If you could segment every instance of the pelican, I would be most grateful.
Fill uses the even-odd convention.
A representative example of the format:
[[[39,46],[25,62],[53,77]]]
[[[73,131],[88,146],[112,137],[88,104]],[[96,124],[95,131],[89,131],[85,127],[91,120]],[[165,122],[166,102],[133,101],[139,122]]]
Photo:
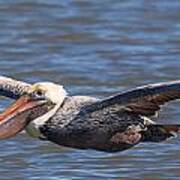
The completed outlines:
[[[136,88],[104,99],[100,99],[88,96],[70,96],[63,87],[63,86],[49,82],[42,82],[33,84],[33,85],[2,76],[0,78],[0,95],[14,99],[18,99],[17,101],[22,102],[21,98],[27,97],[30,99],[46,102],[44,111],[33,116],[29,117],[34,109],[37,108],[37,103],[29,108],[26,106],[22,111],[21,107],[17,117],[16,109],[13,113],[7,113],[5,110],[5,115],[0,118],[0,123],[2,120],[3,124],[10,119],[12,126],[19,118],[26,124],[20,127],[15,125],[16,133],[11,133],[11,137],[24,128],[30,136],[44,140],[47,140],[63,146],[80,149],[93,149],[108,152],[116,152],[128,149],[138,144],[138,143],[159,142],[166,140],[177,135],[180,131],[180,125],[176,124],[156,124],[151,118],[152,116],[156,116],[162,105],[170,101],[175,100],[180,98],[180,81],[174,81],[156,84],[152,84],[145,86]],[[42,102],[36,111],[36,112],[42,108]],[[0,125],[0,129],[7,131],[5,127],[1,127],[1,123]],[[47,104],[52,104],[48,109]],[[17,103],[15,102],[15,108]],[[10,105],[10,111],[12,108]]]

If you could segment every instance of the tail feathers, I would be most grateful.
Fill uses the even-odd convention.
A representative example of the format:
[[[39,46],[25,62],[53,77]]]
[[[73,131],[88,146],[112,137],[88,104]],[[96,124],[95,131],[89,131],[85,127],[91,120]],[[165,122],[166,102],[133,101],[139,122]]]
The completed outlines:
[[[142,132],[142,141],[145,142],[159,142],[169,139],[167,138],[176,137],[179,132],[180,134],[180,125],[159,125],[153,124],[148,126],[146,131]]]

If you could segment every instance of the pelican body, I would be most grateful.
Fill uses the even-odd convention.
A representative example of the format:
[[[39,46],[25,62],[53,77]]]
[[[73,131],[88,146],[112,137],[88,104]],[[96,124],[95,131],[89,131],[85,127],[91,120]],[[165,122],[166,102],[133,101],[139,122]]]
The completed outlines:
[[[41,139],[50,141],[63,146],[81,149],[92,149],[109,152],[115,152],[124,150],[142,142],[160,142],[174,136],[180,131],[180,125],[157,124],[151,120],[151,117],[156,115],[161,106],[165,103],[169,101],[175,100],[180,98],[180,81],[174,81],[165,83],[155,84],[144,86],[103,99],[99,99],[87,96],[70,96],[62,86],[52,83],[37,83],[32,85],[1,76],[0,79],[0,95],[16,99],[23,96],[24,93],[29,94],[36,94],[36,97],[49,101],[55,105],[50,109],[45,111],[37,117],[31,117],[26,126],[26,130],[30,136]],[[33,108],[29,109],[28,108],[23,111],[23,113],[31,111],[34,109]],[[25,121],[30,117],[28,115],[21,117]],[[6,118],[8,118],[9,114],[6,114]]]

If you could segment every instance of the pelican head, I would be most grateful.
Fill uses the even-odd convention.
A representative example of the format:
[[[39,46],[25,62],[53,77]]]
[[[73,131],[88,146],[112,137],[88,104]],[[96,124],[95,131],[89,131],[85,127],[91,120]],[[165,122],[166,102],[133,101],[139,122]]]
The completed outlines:
[[[56,83],[46,82],[38,82],[40,83],[35,83],[29,90],[28,94],[30,94],[33,96],[31,97],[40,98],[44,98],[49,100],[55,104],[61,105],[62,104],[64,100],[67,95],[67,93],[63,87],[63,86],[55,84]]]
[[[40,136],[40,132],[39,127],[42,125],[54,115],[63,102],[65,98],[67,95],[66,91],[64,90],[62,86],[49,82],[41,82],[35,84],[31,86],[27,92],[23,95],[14,103],[2,113],[0,115],[0,139],[5,139],[13,136],[25,128],[30,135],[34,137],[38,137]]]

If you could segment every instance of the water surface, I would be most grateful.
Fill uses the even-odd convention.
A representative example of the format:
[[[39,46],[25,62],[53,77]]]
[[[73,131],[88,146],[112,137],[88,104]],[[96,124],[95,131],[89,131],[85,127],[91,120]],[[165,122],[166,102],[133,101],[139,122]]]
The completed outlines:
[[[30,82],[43,81],[53,81],[60,84],[63,84],[70,94],[77,94],[90,95],[100,97],[108,96],[126,89],[149,83],[171,80],[175,80],[180,78],[180,1],[176,0],[170,1],[166,0],[162,1],[124,0],[120,1],[110,0],[104,0],[100,1],[94,0],[64,0],[60,1],[54,0],[30,0],[26,1],[20,0],[0,0],[0,73],[4,75],[11,76],[18,79]],[[160,144],[141,144],[130,150],[124,152],[112,154],[99,152],[91,150],[84,151],[64,148],[53,144],[49,142],[44,142],[33,139],[24,134],[21,134],[16,137],[5,141],[1,141],[0,146],[0,179],[46,179],[50,180],[63,179],[121,179],[125,178],[142,179],[180,179],[180,156],[179,149],[180,147],[179,138]],[[159,121],[169,123],[180,123],[180,118],[179,103],[175,103],[165,108],[160,114]],[[1,109],[5,107],[9,101],[2,100],[0,106]]]

